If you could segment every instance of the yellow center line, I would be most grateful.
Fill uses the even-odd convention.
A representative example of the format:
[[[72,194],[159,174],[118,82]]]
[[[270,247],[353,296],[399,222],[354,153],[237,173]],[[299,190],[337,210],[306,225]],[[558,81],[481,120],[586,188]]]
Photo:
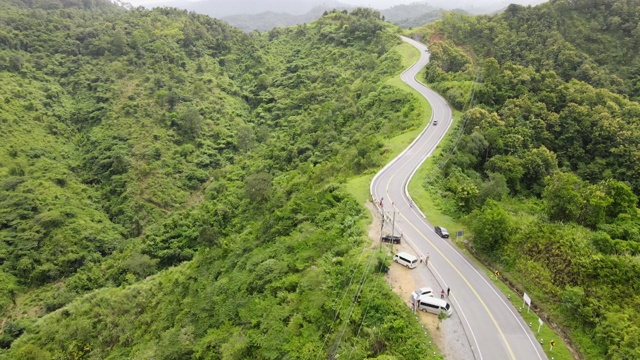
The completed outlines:
[[[471,290],[487,313],[496,328],[508,350],[511,358],[515,360],[516,358],[502,330],[498,324],[495,318],[492,314],[489,309],[476,290],[471,284],[470,282],[461,272],[444,254],[435,244],[431,241],[411,222],[399,211],[399,214],[405,221],[408,224],[429,244],[433,247],[436,251],[454,270],[458,274]],[[386,185],[385,191],[388,199],[394,204],[392,200],[389,196],[389,185],[397,173],[394,173],[389,180]],[[421,53],[421,57],[418,61],[425,55]],[[435,114],[432,112],[432,119]],[[417,63],[411,66],[416,66]],[[427,99],[429,103],[431,102]]]
[[[503,332],[488,307],[475,289],[467,279],[460,271],[440,250],[435,244],[431,241],[411,222],[401,213],[403,212],[398,212],[399,214],[405,221],[408,224],[425,240],[429,243],[454,270],[463,280],[469,287],[480,303],[484,308],[491,319],[496,328],[504,342],[511,356],[511,359],[516,359],[516,358]],[[389,185],[397,173],[394,173],[387,183],[385,191],[388,197],[389,196],[389,189]],[[389,197],[389,201],[392,199]]]

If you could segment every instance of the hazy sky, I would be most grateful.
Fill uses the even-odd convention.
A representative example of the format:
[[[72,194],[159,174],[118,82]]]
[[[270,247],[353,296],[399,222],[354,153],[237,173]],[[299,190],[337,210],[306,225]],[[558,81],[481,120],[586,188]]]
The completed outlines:
[[[416,2],[422,2],[425,0],[336,0],[338,1],[347,4],[359,6],[365,6],[377,8],[381,9],[385,9],[391,7],[395,5],[404,4],[408,4]],[[169,2],[171,0],[124,0],[124,2],[128,2],[135,6],[152,4],[156,4],[165,2]],[[488,2],[493,3],[501,1],[499,0],[479,0],[475,2],[479,5],[483,2]],[[427,3],[433,3],[439,1],[430,1],[426,0]],[[318,3],[322,3],[322,0],[318,0]],[[186,2],[190,0],[184,0]]]
[[[400,4],[410,4],[416,2],[422,2],[418,0],[337,0],[346,4],[355,5],[376,7],[383,8],[388,8]],[[172,0],[122,0],[135,6],[151,4],[157,4],[165,2],[169,2]],[[185,2],[193,2],[195,1],[185,0]],[[318,3],[322,3],[322,0],[318,0]],[[234,0],[228,0],[231,2]]]
[[[504,7],[509,3],[528,4],[541,3],[547,0],[458,0],[454,1],[448,0],[332,0],[327,1],[327,4],[336,1],[346,4],[356,6],[364,6],[379,9],[386,9],[399,4],[409,4],[417,2],[426,2],[430,5],[437,7],[448,9],[455,8],[481,8],[487,5],[503,4]],[[174,0],[121,0],[124,2],[128,2],[135,6],[168,3]],[[311,2],[321,4],[326,0],[308,0],[304,2]],[[186,2],[194,2],[198,0],[180,0]],[[219,0],[228,4],[229,0]]]
[[[339,0],[337,1],[352,5],[367,6],[385,8],[400,4],[407,4],[415,2],[421,2],[418,0]],[[166,2],[162,0],[123,0],[123,2],[128,2],[135,6],[150,4],[154,4]],[[194,2],[189,0],[185,0],[185,2]],[[322,3],[322,0],[318,0],[318,3]]]

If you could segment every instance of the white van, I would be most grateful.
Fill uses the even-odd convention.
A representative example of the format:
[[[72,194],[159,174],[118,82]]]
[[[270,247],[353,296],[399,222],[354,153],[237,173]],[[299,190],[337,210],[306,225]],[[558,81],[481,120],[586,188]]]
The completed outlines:
[[[432,297],[428,295],[423,295],[418,300],[418,305],[417,309],[420,310],[438,315],[438,314],[442,313],[446,313],[448,317],[452,315],[452,309],[449,303],[442,299]]]
[[[418,266],[418,258],[415,256],[405,252],[398,252],[400,253],[395,254],[392,260],[402,265],[412,269]]]

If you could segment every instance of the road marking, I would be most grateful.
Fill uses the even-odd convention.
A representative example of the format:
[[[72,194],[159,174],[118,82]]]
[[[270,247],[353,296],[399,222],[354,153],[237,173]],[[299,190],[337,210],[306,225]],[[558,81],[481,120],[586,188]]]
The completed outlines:
[[[479,295],[475,288],[471,284],[469,281],[454,264],[450,261],[438,247],[431,241],[411,222],[401,213],[399,214],[426,242],[432,246],[435,250],[454,270],[467,285],[478,300],[489,316],[501,337],[511,356],[511,359],[516,359],[510,345],[498,323],[486,304]],[[393,200],[389,196],[389,187],[393,179],[398,174],[396,170],[391,176],[387,182],[385,187],[385,191],[388,200],[393,204]],[[390,167],[387,167],[380,172],[381,173],[388,171]],[[477,346],[478,345],[477,340],[472,333]],[[415,250],[419,252],[418,248],[414,247]],[[408,238],[410,238],[407,236],[408,241],[413,244]],[[398,158],[405,153],[403,152]],[[401,165],[402,168],[406,163]],[[480,352],[479,346],[477,351]],[[402,200],[406,200],[403,196]],[[427,101],[431,103],[428,98]],[[433,118],[433,112],[432,114],[432,120]],[[375,181],[377,177],[373,179]],[[429,230],[432,230],[428,227]],[[480,356],[482,358],[481,353]]]
[[[476,290],[465,276],[461,272],[442,252],[435,244],[431,241],[411,222],[401,213],[399,213],[401,217],[405,219],[405,222],[409,225],[425,240],[432,246],[435,250],[454,270],[467,285],[471,290],[489,316],[496,328],[508,350],[511,358],[515,360],[516,358],[510,345],[498,323],[486,304],[482,299]]]
[[[484,308],[500,335],[510,354],[512,359],[516,359],[514,354],[507,339],[492,313],[490,311],[488,307],[468,280],[460,271],[442,252],[435,244],[431,241],[408,219],[400,212],[399,213],[400,217],[404,219],[404,222],[411,226],[420,236],[438,252],[443,259],[447,262],[467,285],[468,286]],[[393,203],[395,202],[390,197],[389,189],[392,181],[398,172],[396,170],[391,176],[386,183],[384,192],[387,199]],[[480,358],[482,358],[479,345],[475,336],[472,334],[480,355]],[[407,236],[407,240],[412,244],[414,249],[418,252],[420,252],[418,248]],[[402,200],[407,201],[403,197]],[[426,227],[430,230],[432,228]]]

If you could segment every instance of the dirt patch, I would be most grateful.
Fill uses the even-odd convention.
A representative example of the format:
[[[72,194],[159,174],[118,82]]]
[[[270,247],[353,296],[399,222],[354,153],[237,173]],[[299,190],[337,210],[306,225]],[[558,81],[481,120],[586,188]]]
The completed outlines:
[[[412,308],[410,298],[412,292],[419,287],[418,282],[413,271],[406,268],[394,262],[390,267],[389,271],[385,278],[389,284],[393,292],[397,294],[403,301],[408,308]],[[446,348],[444,334],[440,326],[439,321],[437,316],[418,311],[416,316],[421,325],[430,335],[434,343],[440,352],[444,353]],[[370,225],[368,231],[368,235],[372,242],[372,248],[379,245],[381,234],[381,217],[379,211],[369,200],[365,205],[372,215],[373,221]],[[390,254],[399,251],[413,252],[411,248],[405,244],[393,245],[385,244]]]

